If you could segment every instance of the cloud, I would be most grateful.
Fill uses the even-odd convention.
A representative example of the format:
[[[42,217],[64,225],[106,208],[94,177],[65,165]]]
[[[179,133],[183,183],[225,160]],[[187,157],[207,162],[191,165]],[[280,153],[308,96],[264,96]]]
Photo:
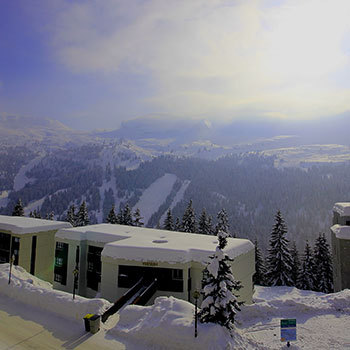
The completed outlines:
[[[339,113],[350,108],[349,89],[339,75],[341,71],[349,72],[349,52],[344,51],[344,43],[350,32],[350,22],[346,19],[350,9],[350,3],[345,0],[302,0],[288,0],[268,5],[262,1],[198,0],[166,1],[162,0],[138,1],[93,0],[88,2],[68,2],[57,18],[53,40],[54,47],[61,63],[77,74],[95,73],[108,76],[115,75],[115,84],[121,83],[117,74],[146,74],[150,76],[153,96],[140,96],[138,103],[145,104],[154,111],[182,115],[231,118],[246,113],[295,118],[308,118],[331,113]]]

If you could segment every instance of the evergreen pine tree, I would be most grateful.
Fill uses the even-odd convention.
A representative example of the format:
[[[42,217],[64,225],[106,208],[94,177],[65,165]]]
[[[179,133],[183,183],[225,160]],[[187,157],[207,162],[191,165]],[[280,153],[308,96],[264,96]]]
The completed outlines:
[[[77,227],[89,225],[89,220],[87,208],[86,203],[87,202],[83,201],[79,208],[76,219],[76,225]]]
[[[182,232],[195,233],[196,231],[196,223],[195,214],[192,203],[192,200],[190,200],[188,205],[184,213],[182,220],[181,226],[181,230]]]
[[[315,278],[314,279],[314,290],[319,292],[328,293],[333,292],[333,279],[332,260],[328,244],[325,237],[325,233],[319,235],[315,242],[313,257],[314,265],[313,264],[314,269],[313,273]]]
[[[123,210],[120,206],[119,211],[117,215],[116,223],[122,225],[124,224],[124,217]]]
[[[112,224],[116,224],[117,222],[117,218],[115,212],[115,206],[113,205],[106,219],[106,222]]]
[[[68,209],[67,212],[66,218],[65,220],[70,223],[73,227],[76,227],[76,218],[75,207],[73,203]]]
[[[34,209],[33,213],[32,214],[34,218],[38,218],[41,219],[41,215],[39,211],[39,210]]]
[[[171,231],[174,231],[174,224],[172,215],[170,207],[167,212],[166,217],[163,224],[163,229]]]
[[[12,215],[13,216],[24,216],[24,210],[22,202],[23,201],[19,198],[13,210]]]
[[[270,246],[268,250],[267,263],[267,284],[271,286],[282,286],[284,285],[289,286],[293,286],[292,273],[292,259],[288,245],[289,242],[286,238],[287,229],[283,219],[280,211],[278,211],[275,217],[275,223],[273,229],[271,233],[271,237],[269,242]]]
[[[306,243],[303,257],[302,258],[301,270],[300,275],[300,281],[299,285],[300,289],[307,290],[313,290],[314,288],[313,264],[313,260],[311,248],[307,240]]]
[[[222,209],[222,210],[218,212],[217,217],[216,233],[220,231],[222,231],[228,233],[229,233],[229,229],[228,218],[227,213],[225,209]]]
[[[137,208],[134,213],[133,226],[140,227],[141,227],[145,224],[141,221],[143,218],[144,217],[141,217],[141,214],[139,208]]]
[[[123,223],[124,225],[133,226],[133,222],[132,213],[130,208],[128,204],[125,205],[123,212]]]
[[[291,249],[290,251],[292,259],[292,272],[291,276],[292,276],[293,285],[298,288],[300,288],[300,280],[301,276],[300,272],[301,268],[298,250],[297,249],[295,241],[294,242],[293,240]]]
[[[233,259],[229,258],[227,254],[223,252],[223,250],[227,244],[227,240],[228,234],[219,230],[218,235],[218,245],[215,254],[210,257],[210,260],[203,273],[203,287],[201,292],[203,296],[203,300],[199,314],[199,319],[202,323],[206,323],[210,322],[219,324],[229,329],[232,329],[236,313],[240,310],[240,302],[237,301],[237,297],[234,293],[234,291],[238,291],[241,287],[241,283],[234,278],[231,268],[231,263]]]
[[[54,219],[54,213],[52,210],[50,213],[46,214],[46,215],[45,219],[48,220],[49,220],[53,221]]]
[[[179,231],[177,232],[181,231],[181,224],[179,219],[177,216],[174,227],[174,231]]]
[[[201,234],[209,235],[212,234],[212,230],[211,217],[207,215],[205,208],[203,208],[202,212],[199,219],[198,226],[198,233]]]
[[[255,243],[255,273],[253,276],[253,282],[254,284],[263,286],[266,285],[266,268],[263,256],[259,247],[258,246],[258,242],[256,238]]]

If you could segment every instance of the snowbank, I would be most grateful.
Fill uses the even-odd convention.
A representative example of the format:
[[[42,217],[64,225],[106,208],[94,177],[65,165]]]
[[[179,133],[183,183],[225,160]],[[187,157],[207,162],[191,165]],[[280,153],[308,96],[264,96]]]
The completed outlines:
[[[258,287],[254,297],[255,304],[242,307],[242,312],[238,314],[240,322],[252,323],[256,319],[263,319],[267,317],[294,317],[301,314],[311,314],[314,316],[317,314],[333,314],[339,312],[350,313],[350,290],[347,289],[337,293],[327,294],[317,292],[300,290],[293,287]]]
[[[122,337],[127,340],[136,344],[141,342],[145,347],[149,346],[153,349],[161,349],[182,350],[189,349],[194,350],[213,349],[234,349],[239,350],[256,349],[238,333],[232,331],[232,337],[226,329],[217,325],[211,324],[204,324],[198,323],[198,337],[194,338],[194,305],[188,302],[171,297],[159,297],[155,299],[154,305],[144,307],[131,305],[124,308],[120,313],[120,318],[118,324],[108,332],[115,336]]]
[[[71,294],[53,289],[51,284],[41,280],[30,274],[20,266],[12,266],[12,274],[11,283],[8,285],[9,273],[9,263],[0,265],[0,293],[4,294],[14,299],[29,305],[35,306],[47,311],[52,312],[71,319],[75,319],[81,321],[84,316],[89,313],[100,314],[113,304],[103,299],[88,299],[77,295],[73,301]]]

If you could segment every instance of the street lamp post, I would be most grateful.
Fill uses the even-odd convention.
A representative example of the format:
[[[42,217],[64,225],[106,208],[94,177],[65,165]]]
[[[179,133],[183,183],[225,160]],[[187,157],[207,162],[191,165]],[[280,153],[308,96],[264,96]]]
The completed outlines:
[[[78,277],[79,273],[78,267],[76,267],[73,271],[74,280],[73,283],[73,299],[75,299],[75,291]]]
[[[197,327],[198,309],[198,299],[200,295],[199,291],[197,290],[195,290],[193,294],[193,296],[195,300],[195,336],[196,338],[198,334]]]

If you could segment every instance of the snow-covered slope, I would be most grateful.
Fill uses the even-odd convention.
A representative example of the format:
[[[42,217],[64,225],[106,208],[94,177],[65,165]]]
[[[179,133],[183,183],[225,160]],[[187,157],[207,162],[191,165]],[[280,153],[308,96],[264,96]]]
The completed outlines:
[[[175,174],[165,174],[150,185],[143,193],[141,197],[134,207],[134,209],[139,208],[142,215],[144,219],[144,223],[146,226],[148,222],[153,213],[157,212],[162,203],[166,200],[167,197],[170,193],[174,185],[177,178]]]

